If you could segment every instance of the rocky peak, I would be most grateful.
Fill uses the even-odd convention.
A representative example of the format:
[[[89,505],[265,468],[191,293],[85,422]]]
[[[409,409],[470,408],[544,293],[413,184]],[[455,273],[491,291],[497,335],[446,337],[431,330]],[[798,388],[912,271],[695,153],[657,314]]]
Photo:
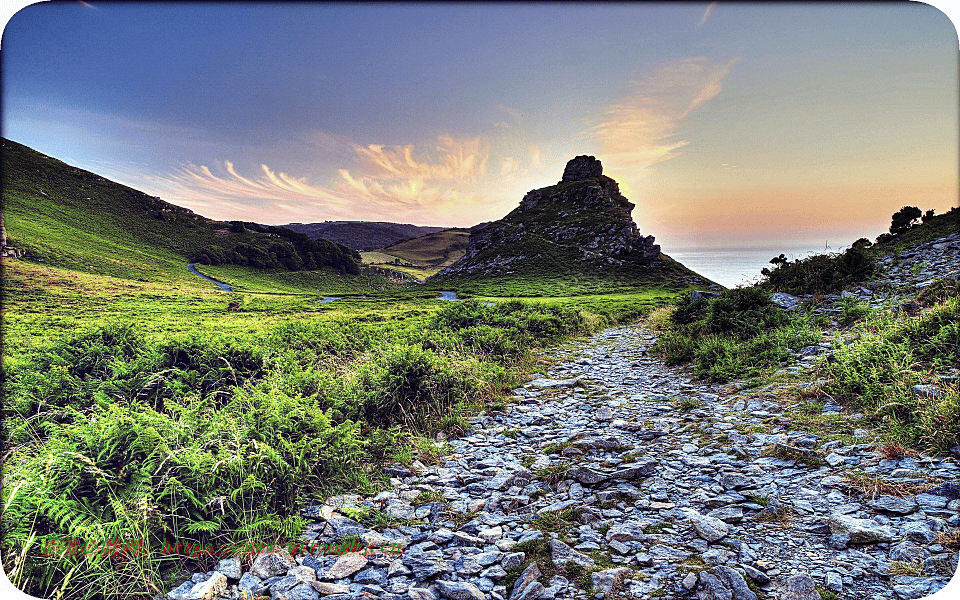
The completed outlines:
[[[446,269],[443,274],[501,273],[516,272],[520,261],[535,261],[544,251],[563,258],[563,262],[571,268],[581,268],[596,272],[600,269],[633,265],[654,266],[659,264],[660,249],[652,236],[642,236],[630,215],[634,206],[620,192],[616,181],[603,175],[601,162],[594,157],[583,155],[574,158],[567,163],[561,181],[555,185],[533,190],[525,195],[517,208],[500,220],[473,231],[464,257]]]
[[[601,162],[593,156],[582,155],[574,158],[569,161],[566,166],[560,183],[600,177],[603,174]]]

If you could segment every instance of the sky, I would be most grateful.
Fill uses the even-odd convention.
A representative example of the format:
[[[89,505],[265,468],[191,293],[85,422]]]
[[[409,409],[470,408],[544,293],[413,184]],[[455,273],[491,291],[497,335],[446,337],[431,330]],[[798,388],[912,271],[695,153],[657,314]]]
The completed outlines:
[[[958,41],[955,27],[941,11],[923,4],[487,4],[105,4],[79,2],[34,4],[15,14],[2,34],[3,136],[210,217],[277,224],[331,220],[374,220],[463,227],[505,216],[528,191],[558,182],[566,161],[579,154],[596,155],[635,206],[633,216],[641,230],[669,249],[737,245],[761,247],[800,241],[837,245],[886,231],[892,213],[906,204],[944,212],[958,203]]]

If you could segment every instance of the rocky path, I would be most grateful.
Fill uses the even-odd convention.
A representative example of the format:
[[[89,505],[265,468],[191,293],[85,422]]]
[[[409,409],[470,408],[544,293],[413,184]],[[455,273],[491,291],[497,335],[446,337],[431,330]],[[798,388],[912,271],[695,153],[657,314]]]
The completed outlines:
[[[172,599],[268,595],[279,600],[370,598],[426,600],[596,598],[691,598],[724,600],[854,598],[921,598],[943,587],[957,568],[959,468],[954,460],[919,456],[885,460],[874,450],[867,430],[857,430],[851,444],[789,429],[775,385],[749,390],[739,385],[699,385],[646,353],[655,336],[640,327],[619,327],[556,351],[554,366],[517,391],[506,411],[477,416],[472,433],[450,443],[440,465],[390,468],[392,488],[373,498],[339,496],[304,511],[313,521],[304,537],[306,542],[335,542],[359,537],[371,548],[364,553],[269,553],[259,555],[246,573],[237,559],[225,559],[214,572],[199,574],[169,595]],[[884,481],[880,494],[866,496],[854,482]],[[371,526],[371,515],[384,524]]]

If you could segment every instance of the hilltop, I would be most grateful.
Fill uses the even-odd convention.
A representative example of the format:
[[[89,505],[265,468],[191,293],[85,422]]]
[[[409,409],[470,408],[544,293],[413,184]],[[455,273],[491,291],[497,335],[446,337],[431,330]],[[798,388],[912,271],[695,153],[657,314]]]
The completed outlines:
[[[342,273],[357,274],[361,265],[359,254],[351,248],[325,240],[312,240],[305,235],[287,229],[237,221],[227,222],[213,220],[145,193],[68,164],[7,139],[2,139],[3,214],[6,238],[3,253],[22,256],[31,261],[86,273],[150,281],[192,279],[185,267],[189,261],[208,265],[232,265],[288,271],[330,269]]]
[[[375,251],[361,253],[364,263],[399,271],[420,279],[431,276],[463,257],[470,238],[470,230],[453,228],[403,241]]]
[[[528,192],[517,207],[503,218],[473,229],[464,257],[442,271],[433,279],[437,284],[450,286],[470,292],[500,294],[513,288],[522,294],[591,293],[634,289],[638,286],[654,284],[678,287],[713,284],[664,254],[652,235],[642,236],[631,216],[634,205],[621,194],[616,180],[603,175],[601,162],[592,156],[579,156],[568,162],[561,180],[557,184]]]
[[[421,226],[388,222],[344,221],[328,221],[317,223],[290,223],[283,227],[306,234],[313,239],[323,238],[349,247],[359,251],[369,251],[388,247],[404,241],[443,231],[447,227]]]

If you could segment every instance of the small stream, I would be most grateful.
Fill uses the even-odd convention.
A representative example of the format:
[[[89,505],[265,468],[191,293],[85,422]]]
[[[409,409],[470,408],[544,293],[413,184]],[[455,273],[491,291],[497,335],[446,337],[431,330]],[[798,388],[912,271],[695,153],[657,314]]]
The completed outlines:
[[[195,267],[195,263],[191,263],[186,266],[191,272],[204,279],[212,282],[219,286],[221,290],[228,292],[232,292],[231,287],[227,284],[210,277],[199,272]]]
[[[456,292],[452,291],[439,291],[440,295],[439,300],[448,301],[461,301],[457,297]]]

